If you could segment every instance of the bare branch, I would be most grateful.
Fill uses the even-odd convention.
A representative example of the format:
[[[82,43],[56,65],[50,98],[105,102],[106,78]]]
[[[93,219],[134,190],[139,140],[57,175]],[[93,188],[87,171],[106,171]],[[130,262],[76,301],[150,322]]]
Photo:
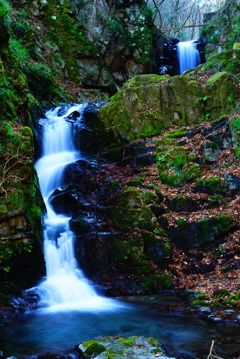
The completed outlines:
[[[197,24],[199,25],[190,25],[178,27],[165,29],[162,29],[162,31],[166,31],[177,30],[185,28],[199,27],[203,27],[205,25],[201,24]]]

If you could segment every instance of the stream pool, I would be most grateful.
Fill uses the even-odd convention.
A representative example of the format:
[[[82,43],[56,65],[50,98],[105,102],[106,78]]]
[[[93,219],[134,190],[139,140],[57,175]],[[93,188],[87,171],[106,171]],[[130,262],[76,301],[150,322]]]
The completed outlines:
[[[1,338],[0,347],[5,356],[15,356],[19,359],[31,355],[39,355],[47,353],[61,353],[73,349],[75,345],[87,340],[93,339],[99,336],[112,336],[116,335],[154,337],[164,344],[171,353],[177,352],[188,354],[193,358],[206,358],[212,340],[215,340],[215,348],[230,352],[240,348],[240,328],[223,326],[208,323],[202,319],[191,315],[171,313],[164,311],[164,303],[177,300],[174,296],[162,296],[140,297],[134,303],[124,302],[122,306],[112,311],[79,312],[75,311],[48,313],[39,311],[26,314],[6,327],[0,329]]]

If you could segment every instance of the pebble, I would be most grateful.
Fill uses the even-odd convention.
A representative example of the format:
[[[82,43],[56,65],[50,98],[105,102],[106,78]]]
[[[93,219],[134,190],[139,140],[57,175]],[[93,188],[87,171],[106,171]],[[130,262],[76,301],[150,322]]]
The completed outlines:
[[[208,307],[202,307],[198,309],[200,310],[198,311],[205,312],[211,313],[211,309]]]

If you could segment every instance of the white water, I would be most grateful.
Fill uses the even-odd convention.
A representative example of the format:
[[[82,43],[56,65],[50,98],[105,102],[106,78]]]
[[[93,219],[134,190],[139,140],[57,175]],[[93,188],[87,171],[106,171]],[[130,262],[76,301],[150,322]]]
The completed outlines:
[[[46,206],[47,212],[44,218],[44,253],[46,264],[46,278],[36,289],[40,293],[42,306],[46,306],[48,311],[80,310],[93,311],[110,310],[119,306],[118,302],[99,296],[87,280],[78,266],[74,251],[74,234],[69,228],[69,224],[70,218],[62,214],[56,214],[49,201],[49,198],[55,189],[63,185],[63,178],[65,166],[81,158],[81,154],[75,148],[72,137],[73,129],[73,124],[64,119],[75,111],[82,112],[84,108],[84,104],[71,106],[62,116],[58,115],[60,107],[49,111],[45,114],[47,120],[42,120],[43,130],[43,153],[41,158],[36,162],[35,167],[38,174],[41,192]]]
[[[179,42],[177,45],[177,50],[179,62],[180,72],[180,74],[182,74],[186,71],[199,65],[200,63],[200,57],[199,52],[197,49],[196,44],[193,39],[193,41]]]

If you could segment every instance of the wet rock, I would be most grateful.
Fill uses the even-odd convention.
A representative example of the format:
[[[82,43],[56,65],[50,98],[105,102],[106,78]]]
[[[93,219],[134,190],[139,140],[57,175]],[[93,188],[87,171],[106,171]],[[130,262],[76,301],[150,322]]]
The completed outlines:
[[[49,200],[52,206],[56,213],[62,214],[71,215],[79,210],[81,206],[80,202],[79,204],[80,190],[75,186],[71,185],[66,187],[62,187],[54,191],[52,195],[50,196]]]
[[[72,217],[72,218],[70,221],[70,228],[78,235],[80,235],[88,233],[93,229],[93,226],[90,221],[87,220],[85,216],[81,215],[80,215],[76,217]]]
[[[78,111],[73,111],[69,116],[65,118],[67,121],[73,122],[77,120],[79,118],[80,114]]]

